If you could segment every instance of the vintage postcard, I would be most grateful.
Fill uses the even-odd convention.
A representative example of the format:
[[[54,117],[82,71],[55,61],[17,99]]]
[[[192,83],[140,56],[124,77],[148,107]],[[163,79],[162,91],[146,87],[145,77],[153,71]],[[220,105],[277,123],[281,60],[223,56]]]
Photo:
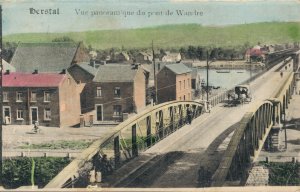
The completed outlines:
[[[300,77],[299,73],[300,55],[300,2],[295,0],[286,1],[264,0],[235,1],[169,0],[85,0],[1,0],[1,7],[1,88],[1,119],[0,182],[1,190],[12,189],[19,191],[29,190],[124,191],[300,191]]]

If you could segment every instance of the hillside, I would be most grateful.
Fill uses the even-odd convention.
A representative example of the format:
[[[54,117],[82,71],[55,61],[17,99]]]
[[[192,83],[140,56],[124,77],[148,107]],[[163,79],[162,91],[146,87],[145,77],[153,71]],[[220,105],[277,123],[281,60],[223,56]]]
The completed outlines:
[[[219,47],[231,47],[244,45],[246,41],[253,45],[258,42],[267,43],[280,43],[300,41],[300,23],[292,22],[272,22],[268,23],[260,23],[236,25],[224,26],[204,26],[193,24],[169,25],[147,28],[135,29],[113,30],[106,30],[64,33],[32,33],[8,35],[3,37],[4,41],[23,42],[51,42],[54,38],[67,36],[77,41],[83,41],[86,45],[90,45],[94,48],[101,49],[107,49],[112,47],[119,48],[123,47],[125,48],[149,48],[151,45],[151,41],[154,40],[154,46],[162,48],[176,48],[190,45],[211,46],[216,45]]]

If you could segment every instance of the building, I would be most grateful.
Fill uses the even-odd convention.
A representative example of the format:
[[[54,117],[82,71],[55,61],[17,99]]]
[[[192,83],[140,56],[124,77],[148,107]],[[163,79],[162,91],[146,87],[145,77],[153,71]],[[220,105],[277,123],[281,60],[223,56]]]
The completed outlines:
[[[69,74],[47,73],[40,73],[37,71],[34,73],[10,72],[8,71],[3,74],[3,123],[6,124],[29,125],[37,121],[38,121],[40,125],[45,126],[62,127],[75,125],[79,123],[80,115],[80,98],[77,90],[78,86],[74,79]]]
[[[148,64],[152,63],[153,57],[153,55],[145,52],[140,52],[136,55],[135,60],[136,63],[144,64]]]
[[[95,65],[95,63],[89,63],[85,62],[87,63],[81,63],[72,65],[69,69],[68,67],[68,72],[75,80],[78,84],[80,97],[81,113],[83,114],[90,111],[94,109],[93,98],[92,94],[93,89],[89,86],[85,86],[91,84],[99,67],[99,65]]]
[[[89,60],[89,56],[84,48],[82,43],[57,42],[51,43],[19,43],[19,44],[13,56],[11,61],[11,65],[15,67],[17,72],[27,72],[31,73],[37,70],[40,72],[51,72],[58,73],[69,68],[73,64],[82,62],[86,61],[87,63]]]
[[[117,53],[115,56],[115,61],[118,62],[128,62],[130,59],[129,55],[125,52],[119,52],[121,53]]]
[[[166,56],[165,54],[161,59],[162,62],[171,62],[175,63],[176,62],[180,62],[182,58],[180,53],[174,53],[166,52]]]
[[[144,109],[146,105],[146,89],[148,85],[149,72],[140,67],[136,65],[112,65],[108,64],[106,65],[101,65],[98,69],[92,82],[86,85],[85,91],[86,91],[85,95],[89,95],[88,101],[86,101],[86,108],[94,110],[94,123],[101,123],[101,121],[123,121],[123,114],[138,112]]]
[[[192,79],[191,73],[191,69],[184,65],[184,64],[179,63],[177,64],[172,64],[166,65],[158,72],[157,77],[157,87],[158,103],[161,103],[174,100],[182,101],[185,100],[191,100],[192,98],[191,77]]]

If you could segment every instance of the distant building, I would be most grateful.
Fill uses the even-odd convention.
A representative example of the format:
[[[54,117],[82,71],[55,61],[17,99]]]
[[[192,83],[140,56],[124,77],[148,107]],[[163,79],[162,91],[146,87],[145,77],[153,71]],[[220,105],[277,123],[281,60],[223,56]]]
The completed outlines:
[[[86,103],[87,104],[86,108],[90,109],[94,109],[94,121],[96,124],[102,121],[123,121],[123,113],[129,113],[138,112],[144,109],[146,105],[146,88],[148,87],[148,83],[149,73],[141,67],[137,66],[125,65],[114,65],[109,64],[105,65],[101,65],[92,81],[86,85],[85,91],[87,96],[88,95]]]
[[[173,53],[167,52],[166,55],[164,55],[161,59],[162,62],[171,62],[175,63],[176,62],[180,62],[182,58],[180,53]]]
[[[118,62],[128,62],[130,59],[129,55],[125,52],[120,52],[122,53],[117,53],[115,56],[115,61]]]
[[[52,72],[56,73],[60,72],[65,69],[69,68],[72,64],[81,63],[79,62],[89,61],[89,55],[85,50],[82,43],[57,42],[51,43],[20,43],[17,48],[11,61],[11,65],[15,67],[17,72],[32,72],[37,69],[40,72]]]
[[[80,104],[79,95],[77,89],[78,87],[74,79],[69,74],[47,73],[38,73],[37,70],[34,74],[30,73],[23,73],[17,72],[13,73],[7,72],[3,74],[3,124],[31,125],[36,121],[38,121],[40,125],[57,127],[72,126],[79,123],[80,113]]]
[[[191,69],[184,65],[185,64],[172,64],[166,65],[158,72],[157,77],[157,85],[158,93],[157,91],[158,99],[158,103],[161,103],[174,100],[182,101],[187,100],[191,100],[192,98],[191,78],[192,79],[191,73]]]
[[[245,54],[245,58],[247,62],[263,62],[265,60],[265,56],[264,49],[263,49],[258,45],[252,48],[247,50]]]
[[[152,63],[153,57],[153,55],[145,52],[140,52],[136,55],[135,60],[136,63],[144,64],[148,64]]]

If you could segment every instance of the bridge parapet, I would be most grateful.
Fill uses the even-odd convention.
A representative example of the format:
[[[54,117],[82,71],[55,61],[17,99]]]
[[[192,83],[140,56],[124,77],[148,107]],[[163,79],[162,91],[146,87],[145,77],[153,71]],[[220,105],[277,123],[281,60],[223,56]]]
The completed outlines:
[[[93,167],[96,171],[101,171],[103,176],[110,171],[116,169],[126,162],[138,155],[142,151],[146,150],[159,141],[180,128],[188,122],[189,118],[196,118],[202,114],[204,110],[203,103],[192,101],[170,101],[152,107],[128,119],[112,129],[113,130],[102,137],[102,138],[95,141],[91,146],[86,149],[68,165],[53,179],[44,188],[62,188],[74,185],[74,181],[86,173],[82,174],[81,171],[89,171]],[[103,163],[104,159],[109,166],[108,166],[103,169]],[[87,163],[92,163],[92,167],[85,169]]]

